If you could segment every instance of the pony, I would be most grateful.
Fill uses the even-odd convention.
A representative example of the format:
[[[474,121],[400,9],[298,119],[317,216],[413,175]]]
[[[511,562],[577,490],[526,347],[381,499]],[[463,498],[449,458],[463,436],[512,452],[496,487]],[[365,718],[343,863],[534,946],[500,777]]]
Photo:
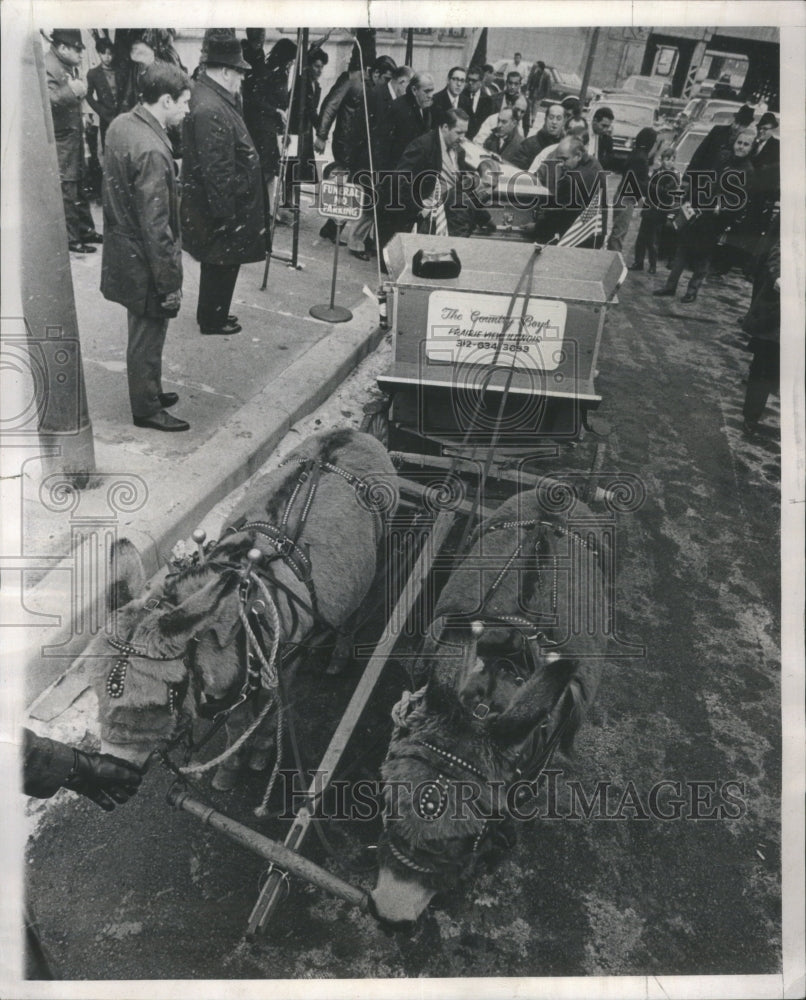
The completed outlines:
[[[399,497],[396,472],[384,447],[372,436],[350,429],[338,429],[307,437],[280,465],[252,485],[219,541],[211,541],[192,557],[174,563],[164,580],[148,590],[140,556],[126,539],[113,549],[110,629],[97,635],[85,652],[98,698],[102,750],[139,765],[198,715],[226,717],[228,748],[212,762],[185,767],[187,774],[218,767],[212,784],[223,791],[233,788],[249,742],[256,743],[249,766],[259,770],[266,765],[272,740],[265,728],[280,684],[286,676],[285,653],[295,651],[298,663],[307,647],[337,633],[335,660],[348,656],[355,615],[375,580],[386,518],[395,511]],[[249,709],[260,704],[257,720]]]
[[[407,690],[392,712],[394,730],[382,769],[384,829],[380,844],[378,880],[371,894],[371,909],[383,925],[398,929],[413,926],[438,891],[455,890],[460,881],[466,883],[480,860],[514,843],[514,819],[524,818],[520,808],[557,748],[568,754],[583,717],[595,697],[611,631],[608,553],[599,551],[595,516],[582,501],[573,500],[573,519],[566,504],[548,503],[546,491],[517,493],[480,524],[461,563],[451,573],[439,597],[416,671],[427,682],[412,694]]]

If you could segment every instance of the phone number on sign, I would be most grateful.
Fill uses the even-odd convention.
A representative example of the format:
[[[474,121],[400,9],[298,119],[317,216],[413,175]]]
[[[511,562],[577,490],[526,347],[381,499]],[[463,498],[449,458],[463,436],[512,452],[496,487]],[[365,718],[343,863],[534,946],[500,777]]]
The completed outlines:
[[[461,339],[456,342],[457,348],[474,348],[482,350],[494,350],[500,346],[496,341],[476,341]],[[528,353],[530,349],[529,345],[508,343],[504,342],[500,347],[502,351],[517,352],[524,352]]]

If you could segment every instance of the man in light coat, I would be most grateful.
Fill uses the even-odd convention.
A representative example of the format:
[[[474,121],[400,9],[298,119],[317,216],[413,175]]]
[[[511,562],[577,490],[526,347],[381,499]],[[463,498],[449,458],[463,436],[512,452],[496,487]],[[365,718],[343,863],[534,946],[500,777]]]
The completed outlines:
[[[106,136],[103,200],[105,241],[102,262],[101,291],[105,298],[124,305],[128,311],[127,377],[134,425],[164,431],[185,431],[190,426],[166,411],[179,400],[175,393],[163,393],[161,380],[162,354],[169,319],[177,314],[181,303],[182,269],[179,196],[168,128],[180,124],[188,111],[191,85],[188,76],[177,67],[156,62],[146,69],[142,78],[143,103],[112,121]]]

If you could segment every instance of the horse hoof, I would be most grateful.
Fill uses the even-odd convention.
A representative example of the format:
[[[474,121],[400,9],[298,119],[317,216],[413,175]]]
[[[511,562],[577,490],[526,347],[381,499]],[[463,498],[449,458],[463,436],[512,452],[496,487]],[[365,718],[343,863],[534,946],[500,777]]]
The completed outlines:
[[[221,766],[216,770],[211,783],[213,788],[218,791],[224,791],[228,792],[233,790],[237,782],[238,770]]]

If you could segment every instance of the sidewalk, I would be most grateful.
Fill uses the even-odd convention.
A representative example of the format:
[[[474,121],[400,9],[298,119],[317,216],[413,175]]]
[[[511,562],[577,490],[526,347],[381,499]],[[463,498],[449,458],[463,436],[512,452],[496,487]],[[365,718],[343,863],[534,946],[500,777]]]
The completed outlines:
[[[132,425],[125,372],[126,310],[103,299],[99,291],[102,253],[71,257],[89,412],[93,426],[97,477],[93,488],[74,494],[43,480],[41,466],[36,458],[21,459],[20,555],[27,571],[19,573],[19,605],[10,623],[22,626],[9,634],[8,652],[20,659],[26,704],[59,676],[95,630],[105,585],[106,552],[113,537],[128,537],[139,547],[149,573],[156,571],[178,539],[187,537],[209,508],[248,477],[270,453],[291,425],[320,404],[379,340],[375,262],[360,262],[340,248],[336,302],[352,310],[353,320],[333,326],[308,316],[311,305],[329,302],[334,246],[317,235],[323,221],[313,206],[311,196],[303,193],[299,249],[300,272],[273,258],[266,292],[260,292],[264,264],[242,266],[231,309],[244,329],[232,337],[203,337],[194,319],[200,266],[185,253],[184,295],[180,315],[170,322],[163,361],[163,388],[181,396],[173,412],[190,422],[190,431],[172,435]],[[292,229],[277,226],[275,251],[290,255]]]

